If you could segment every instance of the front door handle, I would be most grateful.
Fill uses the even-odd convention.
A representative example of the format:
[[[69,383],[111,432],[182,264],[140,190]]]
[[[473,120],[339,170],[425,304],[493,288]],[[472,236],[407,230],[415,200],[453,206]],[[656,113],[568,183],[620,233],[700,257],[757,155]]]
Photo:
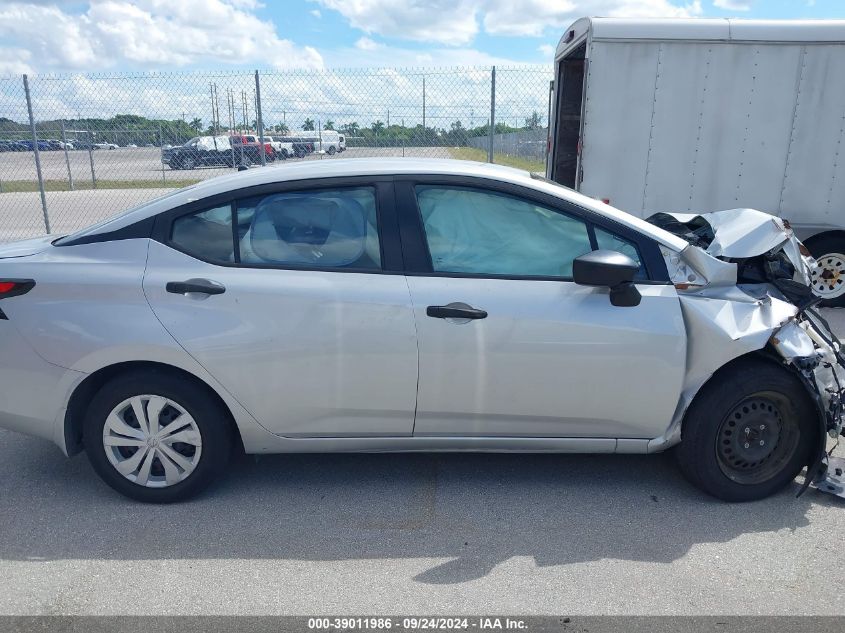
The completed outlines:
[[[467,319],[485,319],[488,315],[487,311],[473,308],[464,304],[450,304],[445,306],[428,306],[426,310],[427,316],[436,318]]]
[[[205,279],[191,279],[181,282],[169,282],[165,285],[168,293],[179,294],[198,293],[196,294],[217,295],[225,293],[225,286],[216,282]]]

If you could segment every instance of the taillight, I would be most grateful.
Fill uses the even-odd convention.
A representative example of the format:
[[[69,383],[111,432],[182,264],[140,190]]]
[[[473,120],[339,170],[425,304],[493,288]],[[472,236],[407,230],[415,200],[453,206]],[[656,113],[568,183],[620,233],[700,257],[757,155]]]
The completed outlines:
[[[0,280],[0,299],[23,295],[30,291],[35,285],[35,281],[31,280],[23,280],[17,279],[15,280]]]

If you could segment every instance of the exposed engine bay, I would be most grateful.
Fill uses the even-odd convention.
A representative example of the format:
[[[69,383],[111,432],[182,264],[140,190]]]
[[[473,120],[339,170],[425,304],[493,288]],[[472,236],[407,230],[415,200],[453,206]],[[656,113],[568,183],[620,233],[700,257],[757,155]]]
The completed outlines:
[[[799,495],[810,487],[845,498],[844,460],[831,456],[843,431],[843,396],[845,389],[845,357],[838,339],[817,309],[821,299],[812,293],[811,278],[816,264],[806,247],[798,241],[788,223],[780,218],[753,209],[736,209],[700,215],[660,213],[647,218],[649,222],[682,238],[691,243],[680,254],[662,249],[670,277],[677,289],[689,337],[686,380],[682,400],[666,435],[654,441],[654,449],[679,442],[683,416],[693,397],[717,368],[741,355],[753,352],[767,355],[790,369],[806,388],[818,411],[819,441]],[[827,450],[827,437],[837,440],[832,449]]]

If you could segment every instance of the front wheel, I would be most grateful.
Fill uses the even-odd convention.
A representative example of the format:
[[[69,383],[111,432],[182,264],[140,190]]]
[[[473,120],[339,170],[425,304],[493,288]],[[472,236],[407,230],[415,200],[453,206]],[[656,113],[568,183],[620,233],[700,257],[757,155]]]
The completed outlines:
[[[90,461],[95,470],[108,485],[126,496],[144,502],[165,503],[183,500],[196,494],[209,485],[226,466],[232,445],[232,439],[227,419],[205,388],[189,379],[167,373],[147,371],[124,374],[105,384],[92,400],[84,424],[84,445]]]
[[[675,451],[681,471],[689,481],[709,494],[727,501],[749,501],[762,499],[782,489],[794,479],[808,462],[818,434],[816,413],[808,394],[797,378],[783,368],[765,361],[739,361],[716,375],[703,387],[690,406],[683,422],[681,443]]]
[[[845,307],[845,239],[834,235],[821,235],[807,240],[806,246],[816,259],[817,268],[813,275],[813,292],[823,299],[822,305],[828,307]]]
[[[329,146],[327,153],[330,155],[334,155],[336,151],[336,148],[333,146]]]

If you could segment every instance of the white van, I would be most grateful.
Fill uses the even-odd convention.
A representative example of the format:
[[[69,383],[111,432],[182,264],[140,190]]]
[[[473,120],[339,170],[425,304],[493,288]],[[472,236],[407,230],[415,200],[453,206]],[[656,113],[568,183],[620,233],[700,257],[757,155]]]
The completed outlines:
[[[308,132],[300,134],[299,136],[313,142],[315,152],[324,153],[331,155],[345,151],[346,147],[345,136],[334,130],[323,130],[318,132]]]

